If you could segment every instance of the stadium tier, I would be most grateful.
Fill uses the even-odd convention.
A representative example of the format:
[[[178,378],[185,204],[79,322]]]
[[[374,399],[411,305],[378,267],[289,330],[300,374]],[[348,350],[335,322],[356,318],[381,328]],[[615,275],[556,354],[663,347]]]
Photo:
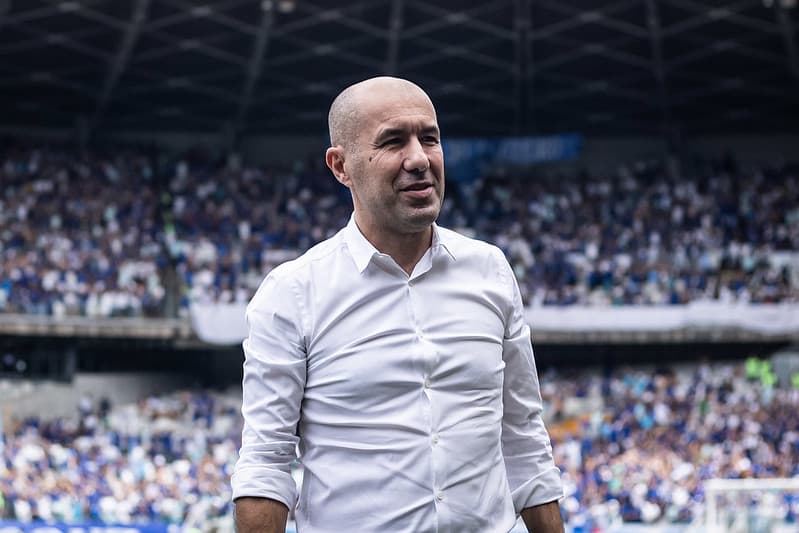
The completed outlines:
[[[561,507],[572,531],[636,531],[622,525],[655,524],[684,532],[704,531],[706,482],[711,479],[790,478],[799,476],[799,389],[776,388],[762,360],[747,363],[681,366],[670,370],[626,368],[605,376],[585,369],[571,374],[552,370],[542,375],[542,391],[557,464],[562,471],[567,491]],[[99,523],[129,525],[136,531],[166,531],[167,524],[180,525],[183,531],[232,531],[229,477],[236,459],[241,437],[241,391],[232,389],[226,391],[184,390],[118,405],[103,397],[83,395],[71,415],[7,417],[0,464],[0,529],[4,520],[27,524],[37,520],[65,524]],[[747,496],[743,505],[759,510],[774,530],[778,525],[795,527],[799,519],[799,490],[766,490]],[[4,382],[2,389],[7,396],[26,385]],[[15,393],[19,401],[36,392],[36,384]],[[716,513],[734,510],[741,498],[723,503]],[[295,465],[295,479],[301,483],[301,466]]]
[[[235,169],[187,160],[164,161],[133,152],[81,157],[73,153],[34,149],[4,151],[0,164],[2,248],[0,252],[0,312],[51,316],[128,317],[186,316],[192,304],[247,302],[272,266],[294,257],[345,225],[350,212],[349,193],[323,169],[281,171],[259,168]],[[528,174],[505,180],[488,175],[469,183],[450,182],[440,224],[497,244],[510,259],[528,307],[569,306],[681,305],[693,302],[776,303],[799,302],[799,181],[792,167],[741,169],[709,165],[687,176],[667,177],[662,167],[654,162],[624,165],[615,174],[545,177]]]

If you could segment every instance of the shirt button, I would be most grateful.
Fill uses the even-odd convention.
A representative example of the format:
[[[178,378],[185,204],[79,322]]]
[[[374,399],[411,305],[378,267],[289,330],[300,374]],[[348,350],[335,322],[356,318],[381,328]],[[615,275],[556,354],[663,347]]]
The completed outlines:
[[[438,444],[440,440],[440,438],[438,434],[434,434],[432,437],[432,440],[433,444]]]
[[[443,501],[444,497],[444,496],[443,492],[439,492],[436,494],[436,498],[438,502]]]
[[[431,383],[429,379],[426,379],[424,383],[424,388],[426,389],[430,389],[431,385]]]

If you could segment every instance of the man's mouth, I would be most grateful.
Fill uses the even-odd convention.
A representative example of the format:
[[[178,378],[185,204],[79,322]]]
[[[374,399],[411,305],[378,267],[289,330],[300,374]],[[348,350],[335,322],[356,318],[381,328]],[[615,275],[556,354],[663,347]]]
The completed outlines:
[[[411,191],[423,191],[429,188],[433,188],[431,183],[419,182],[421,183],[415,183],[401,189],[400,190],[404,192]]]
[[[434,186],[430,183],[415,183],[399,190],[405,196],[415,200],[427,201],[434,193]]]

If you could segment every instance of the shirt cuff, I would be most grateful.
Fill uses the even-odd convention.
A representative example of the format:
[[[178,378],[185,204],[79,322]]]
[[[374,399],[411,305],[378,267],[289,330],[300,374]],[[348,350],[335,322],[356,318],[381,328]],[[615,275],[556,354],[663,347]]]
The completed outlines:
[[[553,466],[520,486],[512,493],[514,508],[517,517],[523,509],[551,502],[562,498],[564,496],[560,470]]]
[[[237,469],[231,477],[232,495],[233,500],[242,497],[254,497],[269,498],[283,503],[290,511],[294,506],[297,499],[297,489],[295,481],[290,474],[266,468],[247,468],[243,469]]]

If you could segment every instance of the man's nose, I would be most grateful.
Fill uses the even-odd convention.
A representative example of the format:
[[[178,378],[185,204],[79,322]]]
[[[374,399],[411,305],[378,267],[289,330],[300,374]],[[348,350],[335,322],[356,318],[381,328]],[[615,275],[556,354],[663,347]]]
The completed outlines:
[[[418,173],[426,171],[429,167],[429,160],[423,146],[419,140],[415,137],[409,142],[403,163],[403,169],[412,173]]]

